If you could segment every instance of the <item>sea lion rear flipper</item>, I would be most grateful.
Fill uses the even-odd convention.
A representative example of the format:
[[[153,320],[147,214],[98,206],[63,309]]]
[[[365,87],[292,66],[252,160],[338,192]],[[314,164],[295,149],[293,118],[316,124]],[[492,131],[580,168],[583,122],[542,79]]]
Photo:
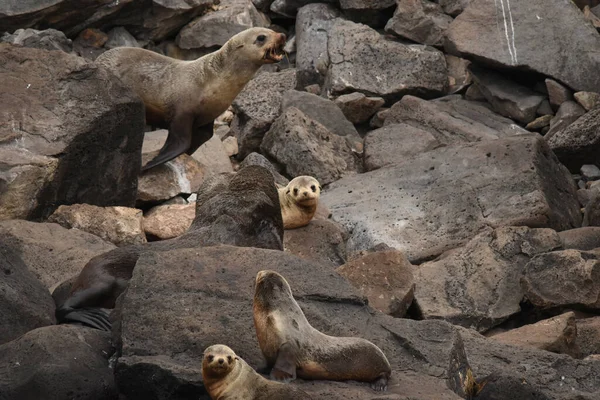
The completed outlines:
[[[147,170],[153,167],[167,162],[186,152],[190,147],[192,140],[193,114],[189,113],[183,113],[175,116],[170,126],[168,136],[166,142],[159,152],[157,156],[140,169],[143,171]]]
[[[63,314],[60,319],[59,323],[79,323],[89,327],[105,331],[111,331],[112,325],[109,318],[109,314],[103,309],[99,308],[81,308],[83,309],[63,310]]]
[[[278,381],[289,382],[296,379],[296,358],[294,353],[293,348],[290,343],[284,343],[279,349],[276,361],[270,374],[270,378]]]
[[[185,153],[191,156],[200,146],[209,140],[213,135],[214,121],[207,124],[199,127],[195,127],[192,136],[191,144]]]

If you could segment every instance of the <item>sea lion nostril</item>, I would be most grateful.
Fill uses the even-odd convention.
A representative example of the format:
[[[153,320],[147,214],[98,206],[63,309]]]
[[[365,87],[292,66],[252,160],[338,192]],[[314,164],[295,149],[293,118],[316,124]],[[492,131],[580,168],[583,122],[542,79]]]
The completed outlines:
[[[223,358],[219,358],[218,362],[219,364],[223,364],[224,363],[224,359]]]

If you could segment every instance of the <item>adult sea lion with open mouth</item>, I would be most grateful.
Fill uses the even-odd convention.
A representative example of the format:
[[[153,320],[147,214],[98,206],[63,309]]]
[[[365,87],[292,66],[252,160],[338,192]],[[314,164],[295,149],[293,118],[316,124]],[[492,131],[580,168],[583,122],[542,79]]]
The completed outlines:
[[[129,47],[122,47],[109,50],[96,59],[96,63],[108,69],[118,77],[142,99],[146,112],[146,123],[170,130],[167,139],[157,156],[142,167],[143,171],[171,160],[183,153],[192,154],[213,135],[213,120],[229,108],[235,98],[262,65],[281,61],[286,40],[285,35],[266,28],[250,28],[235,35],[218,50],[193,61],[176,60],[145,49]]]

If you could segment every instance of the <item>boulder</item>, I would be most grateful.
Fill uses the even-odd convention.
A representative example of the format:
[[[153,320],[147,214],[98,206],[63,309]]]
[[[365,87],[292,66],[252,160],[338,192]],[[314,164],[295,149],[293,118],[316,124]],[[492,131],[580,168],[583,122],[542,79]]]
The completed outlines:
[[[322,185],[326,185],[346,175],[357,173],[357,161],[351,149],[346,140],[339,136],[334,134],[323,125],[311,118],[295,107],[289,107],[283,113],[273,124],[265,136],[261,145],[261,150],[267,154],[280,164],[284,165],[286,174],[293,177],[303,175],[309,175],[315,177]]]
[[[143,105],[140,99],[108,72],[78,57],[59,51],[50,51],[0,44],[0,80],[4,83],[0,97],[0,120],[5,121],[0,128],[0,158],[4,161],[0,167],[0,220],[15,218],[45,218],[61,204],[85,203],[102,206],[132,206],[135,200],[144,122]]]
[[[63,32],[54,29],[38,30],[27,28],[29,29],[18,29],[12,34],[6,33],[1,37],[0,41],[14,44],[22,46],[47,50],[59,50],[68,53],[72,52],[73,48],[72,41],[65,36]]]
[[[218,136],[214,135],[206,142],[197,149],[192,155],[192,157],[205,167],[207,171],[214,173],[233,172],[233,167],[230,159],[224,144]],[[235,144],[237,146],[237,140]]]
[[[346,118],[347,119],[354,124],[359,124],[367,121],[385,104],[385,100],[379,97],[368,97],[361,93],[355,92],[346,95],[342,95],[335,99],[335,104],[339,107]]]
[[[269,129],[274,120],[279,116],[282,99],[282,94],[288,90],[292,89],[296,86],[295,69],[288,69],[281,72],[260,74],[250,81],[238,95],[232,104],[235,116],[231,124],[231,134],[237,138],[239,147],[238,159],[243,159],[250,153],[258,150],[264,135]]]
[[[429,132],[404,123],[390,124],[378,129],[371,131],[365,136],[364,143],[364,167],[365,171],[371,171],[379,168],[397,163],[405,162],[405,160],[442,146],[442,144]]]
[[[588,165],[583,165],[580,170],[581,174],[586,181],[595,181],[600,179],[600,168],[594,165],[586,164]]]
[[[345,17],[357,23],[364,24],[376,29],[384,27],[386,23],[392,16],[396,4],[396,0],[340,0],[339,5],[344,14]]]
[[[329,68],[324,88],[328,95],[335,96],[352,92],[360,92],[366,95],[381,97],[389,103],[399,100],[404,94],[418,94],[424,96],[441,95],[447,88],[447,74],[444,54],[434,49],[416,45],[407,45],[386,39],[376,31],[364,25],[338,19],[329,30],[328,35]]]
[[[40,282],[28,268],[16,251],[4,242],[0,242],[0,317],[2,321],[0,325],[0,346],[15,339],[29,331],[39,327],[55,324],[54,311],[54,302],[49,292]],[[2,358],[0,349],[0,361]]]
[[[526,263],[535,255],[560,248],[561,242],[556,232],[550,229],[532,229],[525,227],[504,227],[493,230],[488,230],[476,236],[463,247],[450,251],[438,260],[422,264],[415,272],[415,301],[420,315],[426,319],[443,319],[449,322],[483,332],[501,323],[521,311],[520,304],[523,298],[523,291],[520,286],[520,278]]]
[[[302,88],[314,84],[323,84],[329,64],[328,41],[328,33],[335,21],[340,15],[340,11],[332,5],[320,3],[309,4],[299,9],[296,20],[296,50],[297,87]]]
[[[562,246],[564,249],[587,250],[592,250],[600,248],[600,227],[594,227],[585,227],[572,229],[557,233],[562,241]]]
[[[54,222],[68,229],[78,229],[95,235],[118,246],[123,246],[134,244],[145,243],[146,241],[142,224],[142,211],[134,208],[122,207],[99,207],[86,204],[76,204],[68,206],[61,206],[49,217],[48,222]]]
[[[573,172],[579,171],[580,167],[585,164],[589,164],[600,165],[600,108],[595,108],[580,117],[565,128],[558,131],[548,139],[548,143],[561,162]]]
[[[574,312],[568,312],[558,316],[495,335],[491,336],[492,339],[506,344],[521,347],[531,347],[562,354],[567,354],[573,357],[578,357],[580,352],[577,343],[578,329]]]
[[[98,400],[115,400],[119,397],[112,370],[109,366],[108,358],[114,353],[111,343],[110,333],[78,326],[62,325],[37,328],[11,342],[0,345],[0,370],[4,371],[0,384],[0,398],[5,399],[35,399],[56,400],[75,399]]]
[[[295,229],[285,231],[284,236],[284,250],[303,259],[318,263],[324,266],[338,267],[346,262],[346,251],[345,244],[348,234],[337,224],[331,220],[323,219],[316,219],[316,216],[307,226]]]
[[[385,31],[413,41],[422,44],[434,46],[442,46],[445,33],[453,19],[445,13],[439,4],[426,0],[405,0],[399,2],[393,17],[387,23],[385,27]]]
[[[46,288],[51,290],[66,279],[78,274],[86,263],[95,256],[113,250],[115,246],[90,233],[74,229],[66,229],[56,223],[38,223],[21,220],[0,221],[0,236],[4,242],[16,250],[29,269]]]
[[[125,28],[121,27],[115,27],[108,32],[108,39],[105,44],[105,47],[108,49],[119,47],[142,47],[137,41]]]
[[[254,152],[247,155],[244,159],[240,164],[240,169],[252,165],[257,165],[266,168],[272,174],[276,184],[278,185],[285,186],[289,183],[289,180],[278,172],[277,170],[269,160],[259,153]]]
[[[211,10],[195,19],[180,30],[177,36],[176,43],[181,49],[210,48],[216,46],[222,46],[232,37],[236,34],[251,27],[268,27],[270,23],[269,18],[258,10],[250,0],[221,0],[215,10]]]
[[[515,124],[512,120],[500,116],[491,111],[480,103],[463,99],[456,94],[432,101],[428,101],[412,96],[406,96],[399,102],[393,105],[384,121],[384,126],[392,124],[407,124],[430,133],[442,144],[452,144],[490,140],[529,133]]]
[[[594,310],[600,309],[600,253],[594,251],[562,250],[539,255],[535,257],[525,266],[524,273],[521,279],[527,300],[537,307],[544,309],[549,309],[557,307],[576,307]]]
[[[391,167],[387,167],[359,175],[344,178],[330,185],[321,196],[321,201],[331,210],[333,218],[351,232],[348,247],[349,253],[370,248],[379,243],[404,251],[412,262],[426,259],[463,244],[475,235],[488,227],[523,225],[531,227],[548,227],[558,230],[564,230],[580,226],[581,216],[572,177],[559,162],[539,135],[529,134],[489,141],[449,146],[433,150]]]
[[[153,208],[145,214],[143,221],[143,225],[146,236],[150,239],[155,239],[162,240],[174,238],[182,235],[187,231],[195,217],[195,204],[179,204],[161,205]]]
[[[577,332],[576,344],[579,348],[581,357],[586,357],[593,354],[600,354],[600,317],[593,317],[576,320]]]
[[[573,3],[560,0],[533,0],[525,2],[515,2],[491,0],[471,0],[469,6],[451,23],[447,33],[445,48],[449,53],[467,58],[476,59],[489,64],[505,68],[520,69],[538,72],[563,83],[575,91],[600,91],[600,75],[596,73],[599,59],[600,45],[600,36],[593,26],[585,21],[584,15]]]
[[[414,268],[403,253],[394,249],[370,253],[352,260],[336,269],[339,274],[344,277],[367,298],[371,307],[386,314],[399,318],[404,317],[414,298],[415,283],[413,276]]]

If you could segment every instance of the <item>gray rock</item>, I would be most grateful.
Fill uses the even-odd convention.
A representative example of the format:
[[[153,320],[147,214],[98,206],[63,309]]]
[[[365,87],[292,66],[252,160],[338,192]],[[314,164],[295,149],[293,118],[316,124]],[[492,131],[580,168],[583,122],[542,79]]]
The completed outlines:
[[[542,102],[536,111],[537,115],[542,116],[549,115],[553,116],[554,115],[554,111],[551,106],[548,100],[546,99],[542,101]]]
[[[392,15],[396,4],[395,0],[340,0],[339,2],[341,10],[344,12],[345,17],[355,22],[367,25],[373,28],[383,28]]]
[[[570,89],[551,79],[546,79],[545,82],[547,90],[549,97],[549,101],[551,105],[556,109],[564,102],[573,100],[573,94]]]
[[[298,88],[302,88],[314,84],[323,84],[329,65],[328,40],[328,33],[334,23],[335,19],[340,16],[340,11],[331,5],[319,3],[307,5],[299,9],[296,20],[296,41],[297,45],[296,60]]]
[[[342,95],[335,99],[335,104],[340,108],[347,119],[354,124],[359,124],[368,121],[385,103],[384,99],[377,97],[367,97],[361,93],[354,92],[346,95]]]
[[[211,173],[233,172],[233,167],[225,146],[225,141],[222,141],[217,135],[213,135],[210,139],[199,147],[192,155],[192,157],[206,168]],[[237,139],[233,137],[226,138],[234,140],[235,154],[237,154]]]
[[[249,154],[258,150],[264,136],[280,113],[283,93],[296,87],[296,72],[293,68],[281,72],[260,74],[250,81],[234,101],[232,105],[235,112],[235,116],[231,125],[231,132],[238,140],[239,151],[236,158],[243,159]]]
[[[312,3],[318,3],[322,4],[327,3],[334,5],[336,2],[332,0],[326,0],[317,2],[316,0],[274,0],[269,7],[271,12],[291,18],[295,18],[300,8]]]
[[[347,232],[338,224],[330,220],[319,219],[315,218],[306,226],[301,228],[286,230],[284,236],[284,250],[303,259],[317,263],[325,266],[338,267],[346,262],[346,253],[345,242],[348,236]]]
[[[439,4],[426,0],[405,0],[399,2],[393,17],[387,23],[385,27],[385,31],[413,41],[422,44],[436,46],[442,46],[445,32],[453,20],[450,16],[446,15]]]
[[[562,246],[564,249],[587,250],[592,250],[600,248],[600,227],[582,227],[559,232],[558,234],[562,242]]]
[[[14,218],[45,218],[61,204],[85,203],[102,206],[133,206],[137,187],[137,176],[141,165],[140,154],[144,122],[143,105],[140,99],[124,86],[110,73],[78,57],[61,52],[18,47],[0,43],[0,79],[5,83],[0,94],[0,119],[5,122],[0,127],[0,160],[0,220]]]
[[[434,49],[416,45],[409,45],[387,40],[375,30],[360,24],[338,19],[330,29],[328,35],[328,47],[330,63],[324,88],[328,95],[336,96],[351,92],[360,92],[366,95],[382,97],[388,102],[395,102],[405,94],[438,95],[447,89],[447,74],[445,58],[442,53]]]
[[[550,229],[532,229],[525,227],[504,227],[493,230],[490,229],[476,236],[463,247],[450,251],[438,260],[420,265],[415,271],[415,299],[417,308],[424,319],[443,319],[451,323],[483,332],[501,323],[521,311],[520,305],[523,295],[519,280],[526,264],[534,255],[560,248],[561,242],[556,232]]]
[[[586,165],[581,166],[580,171],[582,175],[587,181],[600,179],[600,168],[599,168],[595,165],[586,164]]]
[[[383,127],[386,118],[389,114],[390,109],[388,108],[383,108],[383,109],[379,111],[373,116],[369,122],[369,126],[372,128],[379,128]]]
[[[271,24],[269,18],[258,10],[250,0],[222,0],[215,11],[210,11],[202,15],[191,22],[187,25],[178,33],[176,41],[177,45],[184,49],[207,48],[224,45],[231,37],[240,32],[252,27],[267,27]]]
[[[72,52],[73,48],[72,41],[66,37],[64,33],[54,29],[38,30],[27,28],[29,29],[18,29],[13,34],[5,33],[0,40],[0,41],[28,47],[49,50],[60,50],[68,53]]]
[[[294,107],[289,107],[283,113],[273,124],[265,136],[260,149],[285,167],[286,174],[293,177],[301,175],[309,175],[315,177],[322,185],[326,185],[346,175],[357,173],[357,161],[350,147],[345,139],[334,134],[321,124]]]
[[[590,317],[592,318],[579,319],[576,321],[577,329],[577,336],[576,343],[580,350],[580,356],[585,357],[594,354],[600,354],[600,317]]]
[[[371,171],[386,166],[404,162],[405,160],[441,146],[441,144],[434,135],[426,131],[407,124],[400,123],[398,124],[390,124],[378,129],[372,131],[367,134],[364,141],[365,145],[363,162],[365,171]]]
[[[557,112],[555,116],[550,123],[550,129],[545,136],[547,141],[548,140],[557,133],[565,129],[574,122],[585,113],[584,109],[576,103],[572,101],[567,101],[562,103]]]
[[[195,204],[192,203],[188,204],[176,204],[160,205],[149,210],[144,216],[143,223],[144,231],[148,239],[161,240],[169,239],[181,236],[188,230],[195,216]]]
[[[531,90],[512,81],[497,73],[477,67],[472,65],[470,68],[473,78],[481,92],[492,106],[494,110],[500,114],[511,118],[519,122],[528,123],[535,119],[537,110],[544,98]]]
[[[485,62],[506,68],[531,70],[545,75],[563,83],[575,91],[600,91],[600,76],[597,72],[600,48],[600,35],[584,18],[583,14],[573,3],[560,0],[532,0],[525,2],[512,2],[489,0],[472,0],[463,13],[459,15],[449,27],[445,47],[449,53],[469,58],[476,58]]]
[[[115,27],[108,32],[108,39],[104,46],[108,49],[119,47],[142,47],[137,41],[134,36],[129,33],[125,28],[121,27]]]
[[[595,226],[600,226],[600,194],[594,193],[589,201],[585,206],[583,213],[582,227]]]
[[[446,13],[454,17],[455,17],[462,13],[472,0],[438,0],[440,5]]]
[[[477,83],[473,82],[468,88],[466,92],[465,93],[465,99],[473,101],[476,101],[487,102],[486,98],[485,97],[481,91]]]
[[[600,104],[600,94],[593,92],[578,92],[573,95],[578,104],[582,106],[587,112],[594,108],[598,107]]]
[[[108,35],[98,29],[92,28],[87,28],[79,33],[73,42],[73,51],[78,55],[88,60],[93,61],[101,54],[107,50],[103,46],[108,40]]]
[[[54,316],[54,302],[48,291],[27,267],[16,251],[4,242],[0,242],[0,314],[2,321],[0,328],[0,345],[11,341],[31,330],[56,323]]]
[[[240,164],[240,169],[252,165],[258,165],[263,167],[267,169],[272,174],[276,184],[283,186],[287,186],[289,180],[279,173],[272,163],[262,155],[258,153],[255,152],[248,154]]]
[[[340,180],[330,185],[320,199],[331,211],[334,220],[340,222],[350,233],[348,252],[369,249],[379,242],[406,252],[411,262],[427,259],[465,243],[476,234],[489,227],[523,225],[531,227],[549,227],[560,231],[580,226],[581,216],[572,178],[538,135],[529,134],[520,136],[446,147],[430,151],[400,164]]]

